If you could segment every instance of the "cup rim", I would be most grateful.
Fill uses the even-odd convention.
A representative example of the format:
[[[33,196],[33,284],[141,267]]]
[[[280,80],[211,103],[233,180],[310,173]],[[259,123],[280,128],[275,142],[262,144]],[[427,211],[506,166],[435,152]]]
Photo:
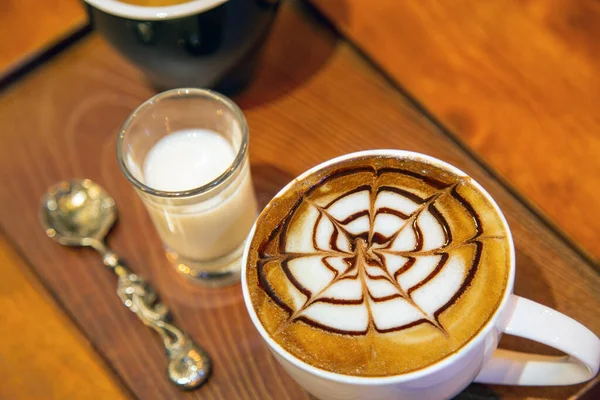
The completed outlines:
[[[185,198],[203,194],[221,185],[234,175],[244,161],[248,152],[249,141],[248,137],[249,135],[247,122],[243,113],[239,107],[229,98],[219,93],[208,89],[188,88],[179,88],[165,91],[154,96],[144,102],[133,111],[127,118],[120,129],[116,145],[117,159],[120,169],[127,179],[138,189],[143,192],[156,197],[167,198]],[[231,111],[239,122],[241,130],[241,143],[234,159],[226,170],[220,175],[211,181],[201,186],[187,190],[177,191],[167,191],[155,189],[146,185],[135,177],[130,171],[125,161],[123,149],[123,142],[127,133],[129,126],[136,117],[136,114],[167,98],[178,97],[184,96],[191,96],[206,97],[219,102]]]
[[[163,20],[183,17],[206,11],[221,5],[230,0],[192,0],[184,3],[168,6],[153,7],[151,6],[142,6],[124,3],[117,0],[83,0],[88,4],[100,10],[109,14],[130,19],[139,20]]]
[[[249,233],[242,259],[241,282],[244,301],[252,322],[264,341],[280,356],[293,365],[313,375],[335,382],[364,385],[368,386],[372,385],[393,384],[405,382],[425,377],[449,366],[463,355],[469,352],[483,341],[489,332],[497,325],[513,291],[515,272],[515,253],[513,237],[505,217],[497,203],[485,189],[470,176],[451,164],[431,156],[416,152],[396,149],[363,150],[334,158],[319,164],[306,171],[290,182],[272,198],[276,199],[289,190],[297,180],[301,180],[323,168],[342,161],[359,157],[388,156],[421,160],[446,169],[457,175],[470,177],[472,184],[479,190],[495,209],[506,230],[509,247],[510,266],[507,283],[501,301],[492,315],[476,334],[466,343],[454,352],[435,363],[414,371],[397,375],[378,377],[354,376],[327,371],[313,366],[301,360],[290,353],[270,337],[260,321],[253,306],[247,285],[247,260],[250,247],[256,228],[256,222]]]

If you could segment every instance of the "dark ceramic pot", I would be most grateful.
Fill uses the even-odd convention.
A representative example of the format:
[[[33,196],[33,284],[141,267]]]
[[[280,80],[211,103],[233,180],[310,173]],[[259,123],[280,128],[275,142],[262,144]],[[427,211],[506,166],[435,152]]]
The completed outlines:
[[[160,89],[180,87],[199,87],[210,88],[227,93],[237,92],[248,83],[253,74],[262,45],[275,17],[280,2],[273,0],[193,0],[176,6],[156,7],[133,6],[114,0],[85,0],[86,8],[93,27],[124,56],[147,74],[154,85]]]

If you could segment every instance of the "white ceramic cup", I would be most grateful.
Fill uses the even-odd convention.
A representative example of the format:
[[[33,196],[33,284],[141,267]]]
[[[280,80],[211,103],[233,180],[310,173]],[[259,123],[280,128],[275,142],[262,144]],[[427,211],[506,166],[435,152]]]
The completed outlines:
[[[515,271],[514,243],[508,226],[498,206],[488,193],[478,183],[471,181],[485,195],[501,217],[506,229],[511,251],[508,283],[500,305],[480,332],[456,352],[436,363],[411,373],[382,377],[363,377],[338,374],[319,369],[304,362],[289,353],[270,337],[260,322],[252,305],[246,279],[247,257],[250,243],[255,231],[255,227],[251,230],[242,265],[242,287],[244,300],[253,323],[275,357],[291,377],[309,392],[320,399],[329,400],[363,399],[430,400],[452,398],[472,382],[531,386],[576,384],[590,379],[598,373],[600,362],[600,339],[586,327],[567,316],[547,307],[513,294]],[[455,167],[440,160],[418,153],[396,150],[371,150],[346,155],[325,162],[303,173],[298,179],[302,179],[316,171],[338,162],[364,156],[382,156],[407,157],[432,163],[460,176],[468,176]],[[542,343],[564,352],[565,356],[546,356],[516,352],[496,348],[503,332]],[[275,197],[282,195],[292,186],[293,182],[282,189]]]

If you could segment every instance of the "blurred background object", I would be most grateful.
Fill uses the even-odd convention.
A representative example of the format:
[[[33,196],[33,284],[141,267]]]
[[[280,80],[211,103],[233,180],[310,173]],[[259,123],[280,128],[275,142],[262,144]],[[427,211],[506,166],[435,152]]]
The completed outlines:
[[[262,48],[279,6],[279,1],[269,2],[262,0],[198,0],[178,1],[173,5],[173,1],[136,0],[134,5],[116,0],[84,0],[91,24],[110,44],[145,73],[156,88],[162,90],[183,87],[211,88],[228,94],[239,91],[246,86],[252,77]],[[149,7],[157,4],[166,5],[161,7]]]

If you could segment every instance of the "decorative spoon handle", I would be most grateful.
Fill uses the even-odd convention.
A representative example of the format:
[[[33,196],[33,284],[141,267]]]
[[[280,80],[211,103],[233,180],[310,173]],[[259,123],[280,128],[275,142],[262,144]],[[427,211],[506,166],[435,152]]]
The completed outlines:
[[[101,251],[105,265],[115,272],[118,277],[117,294],[125,306],[135,313],[143,323],[157,332],[162,337],[169,361],[167,368],[169,379],[178,386],[185,389],[193,389],[204,383],[211,373],[211,361],[207,354],[192,341],[187,334],[171,323],[167,322],[169,318],[169,310],[164,304],[158,301],[158,296],[151,286],[122,263],[116,254],[104,247],[105,251]]]

